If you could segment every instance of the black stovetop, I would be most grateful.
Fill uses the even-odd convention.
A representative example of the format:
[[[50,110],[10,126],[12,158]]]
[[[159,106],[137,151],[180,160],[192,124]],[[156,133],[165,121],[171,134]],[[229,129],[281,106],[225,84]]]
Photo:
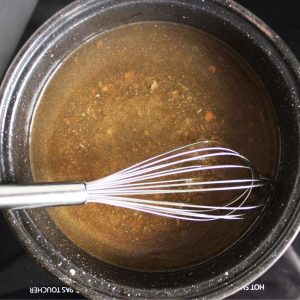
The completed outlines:
[[[30,256],[24,251],[6,223],[2,215],[0,213],[0,298],[20,299],[23,298],[31,299],[35,298],[66,299],[83,298],[78,294],[65,289],[63,291],[64,284],[45,270]],[[281,259],[268,271],[255,282],[236,294],[228,298],[231,299],[300,299],[300,234]],[[300,0],[239,0],[238,2],[245,6],[263,20],[281,36],[300,61]],[[47,19],[57,11],[72,1],[69,0],[39,0],[19,42],[17,49],[12,51],[10,57],[14,56],[15,51],[19,49],[33,32]],[[11,17],[1,11],[1,5],[6,2],[17,2],[24,4],[23,0],[0,0],[0,18]],[[52,287],[51,293],[36,293],[35,287]],[[4,62],[0,54],[0,64],[5,65],[9,62],[7,57]],[[2,30],[9,30],[0,26],[0,35]],[[28,2],[35,2],[35,0],[25,0]]]

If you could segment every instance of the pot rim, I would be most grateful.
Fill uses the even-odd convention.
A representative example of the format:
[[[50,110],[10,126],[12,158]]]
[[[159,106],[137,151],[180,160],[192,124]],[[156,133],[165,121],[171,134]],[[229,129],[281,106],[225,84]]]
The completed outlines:
[[[239,274],[235,279],[234,285],[230,284],[224,285],[220,288],[209,293],[209,298],[223,298],[232,294],[238,291],[258,278],[276,262],[291,244],[296,237],[300,230],[300,210],[298,210],[289,221],[286,225],[281,235],[277,238],[277,242],[257,260],[259,266],[252,266],[247,269],[248,272],[247,276]],[[13,82],[26,62],[28,56],[42,37],[46,37],[54,28],[67,22],[69,17],[73,17],[84,8],[96,2],[98,0],[77,0],[62,9],[49,19],[31,36],[18,53],[7,71],[0,88],[0,98],[4,99],[9,92]],[[297,82],[300,82],[300,65],[292,52],[279,36],[261,20],[248,10],[239,4],[232,0],[201,0],[221,6],[242,18],[246,19],[253,27],[264,35],[264,36],[278,51],[281,54]],[[66,278],[66,274],[59,268],[53,268],[47,258],[47,254],[41,251],[36,251],[39,245],[33,241],[25,228],[18,225],[17,218],[13,211],[7,211],[5,215],[10,225],[14,230],[19,239],[26,248],[30,254],[34,256],[37,261],[50,272],[67,284],[73,287],[84,295],[87,295],[86,290],[86,286],[81,282],[73,282],[70,278]],[[293,198],[299,197],[300,185],[299,179],[296,179],[293,188]],[[97,291],[89,290],[89,297],[101,298]],[[152,2],[166,2],[179,3],[184,1],[176,0],[152,0]],[[139,2],[145,2],[148,0],[126,0],[124,4]],[[3,108],[0,113],[1,128],[4,128]],[[2,157],[0,162],[2,170],[5,170],[5,163]],[[103,294],[103,299],[114,298],[104,293]],[[298,162],[297,169],[297,173],[300,174],[300,167]],[[110,3],[112,0],[105,0],[101,3]],[[185,1],[192,4],[195,1]],[[181,289],[187,289],[192,287],[184,287]],[[196,296],[191,293],[189,297]],[[6,133],[1,131],[1,136]],[[123,1],[119,1],[120,5]]]

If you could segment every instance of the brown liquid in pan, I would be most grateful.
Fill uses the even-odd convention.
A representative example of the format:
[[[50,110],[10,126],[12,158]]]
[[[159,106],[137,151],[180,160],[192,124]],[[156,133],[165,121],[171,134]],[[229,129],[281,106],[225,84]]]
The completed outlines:
[[[235,52],[218,40],[207,34],[186,26],[164,23],[140,23],[105,32],[80,47],[60,66],[47,85],[33,120],[31,139],[31,164],[35,182],[56,181],[87,181],[103,177],[145,159],[183,145],[202,140],[215,140],[240,152],[250,159],[261,174],[271,176],[276,169],[278,142],[276,123],[268,94],[253,71]],[[100,260],[125,268],[151,271],[184,268],[204,261],[222,252],[235,243],[252,224],[256,214],[252,214],[240,221],[224,221],[197,223],[169,219],[109,206],[91,204],[83,207],[60,207],[48,209],[50,216],[64,234],[77,245]]]

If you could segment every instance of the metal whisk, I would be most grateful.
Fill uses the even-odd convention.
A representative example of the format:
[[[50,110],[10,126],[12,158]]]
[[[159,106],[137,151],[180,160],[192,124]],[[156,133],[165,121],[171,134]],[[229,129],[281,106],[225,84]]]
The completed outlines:
[[[91,203],[96,203],[116,206],[167,217],[193,221],[231,220],[240,219],[246,213],[260,205],[247,204],[254,188],[266,186],[269,180],[258,175],[251,163],[247,158],[237,152],[227,148],[218,146],[212,146],[210,142],[205,141],[184,146],[162,154],[144,161],[106,177],[86,183],[52,183],[28,185],[5,185],[0,187],[0,208],[7,209],[15,209],[65,205],[75,205]],[[150,198],[164,194],[173,197],[170,201]],[[185,193],[184,201],[174,201],[174,197],[180,198],[181,193]],[[207,201],[214,204],[201,204],[201,199]]]

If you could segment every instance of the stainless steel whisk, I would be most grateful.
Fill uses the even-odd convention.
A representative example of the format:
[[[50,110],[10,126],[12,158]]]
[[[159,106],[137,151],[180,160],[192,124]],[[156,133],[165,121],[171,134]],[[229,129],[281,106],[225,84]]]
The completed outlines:
[[[73,183],[48,183],[28,185],[3,185],[0,189],[0,209],[18,209],[65,205],[77,205],[91,203],[111,205],[166,217],[195,221],[230,220],[241,219],[245,213],[259,206],[246,204],[254,188],[265,186],[270,181],[258,175],[251,163],[247,158],[235,151],[224,147],[216,146],[211,146],[211,142],[205,141],[184,146],[146,160],[106,177],[91,182]],[[221,201],[225,204],[217,205],[204,205],[188,202],[164,201],[144,198],[150,195],[173,194],[186,193],[186,198],[193,193],[209,193],[215,197],[219,193],[223,197],[227,192],[229,198]],[[221,171],[229,175],[233,178],[219,179]],[[243,172],[248,175],[242,178],[232,176],[232,174]],[[236,192],[233,198],[232,192]]]

